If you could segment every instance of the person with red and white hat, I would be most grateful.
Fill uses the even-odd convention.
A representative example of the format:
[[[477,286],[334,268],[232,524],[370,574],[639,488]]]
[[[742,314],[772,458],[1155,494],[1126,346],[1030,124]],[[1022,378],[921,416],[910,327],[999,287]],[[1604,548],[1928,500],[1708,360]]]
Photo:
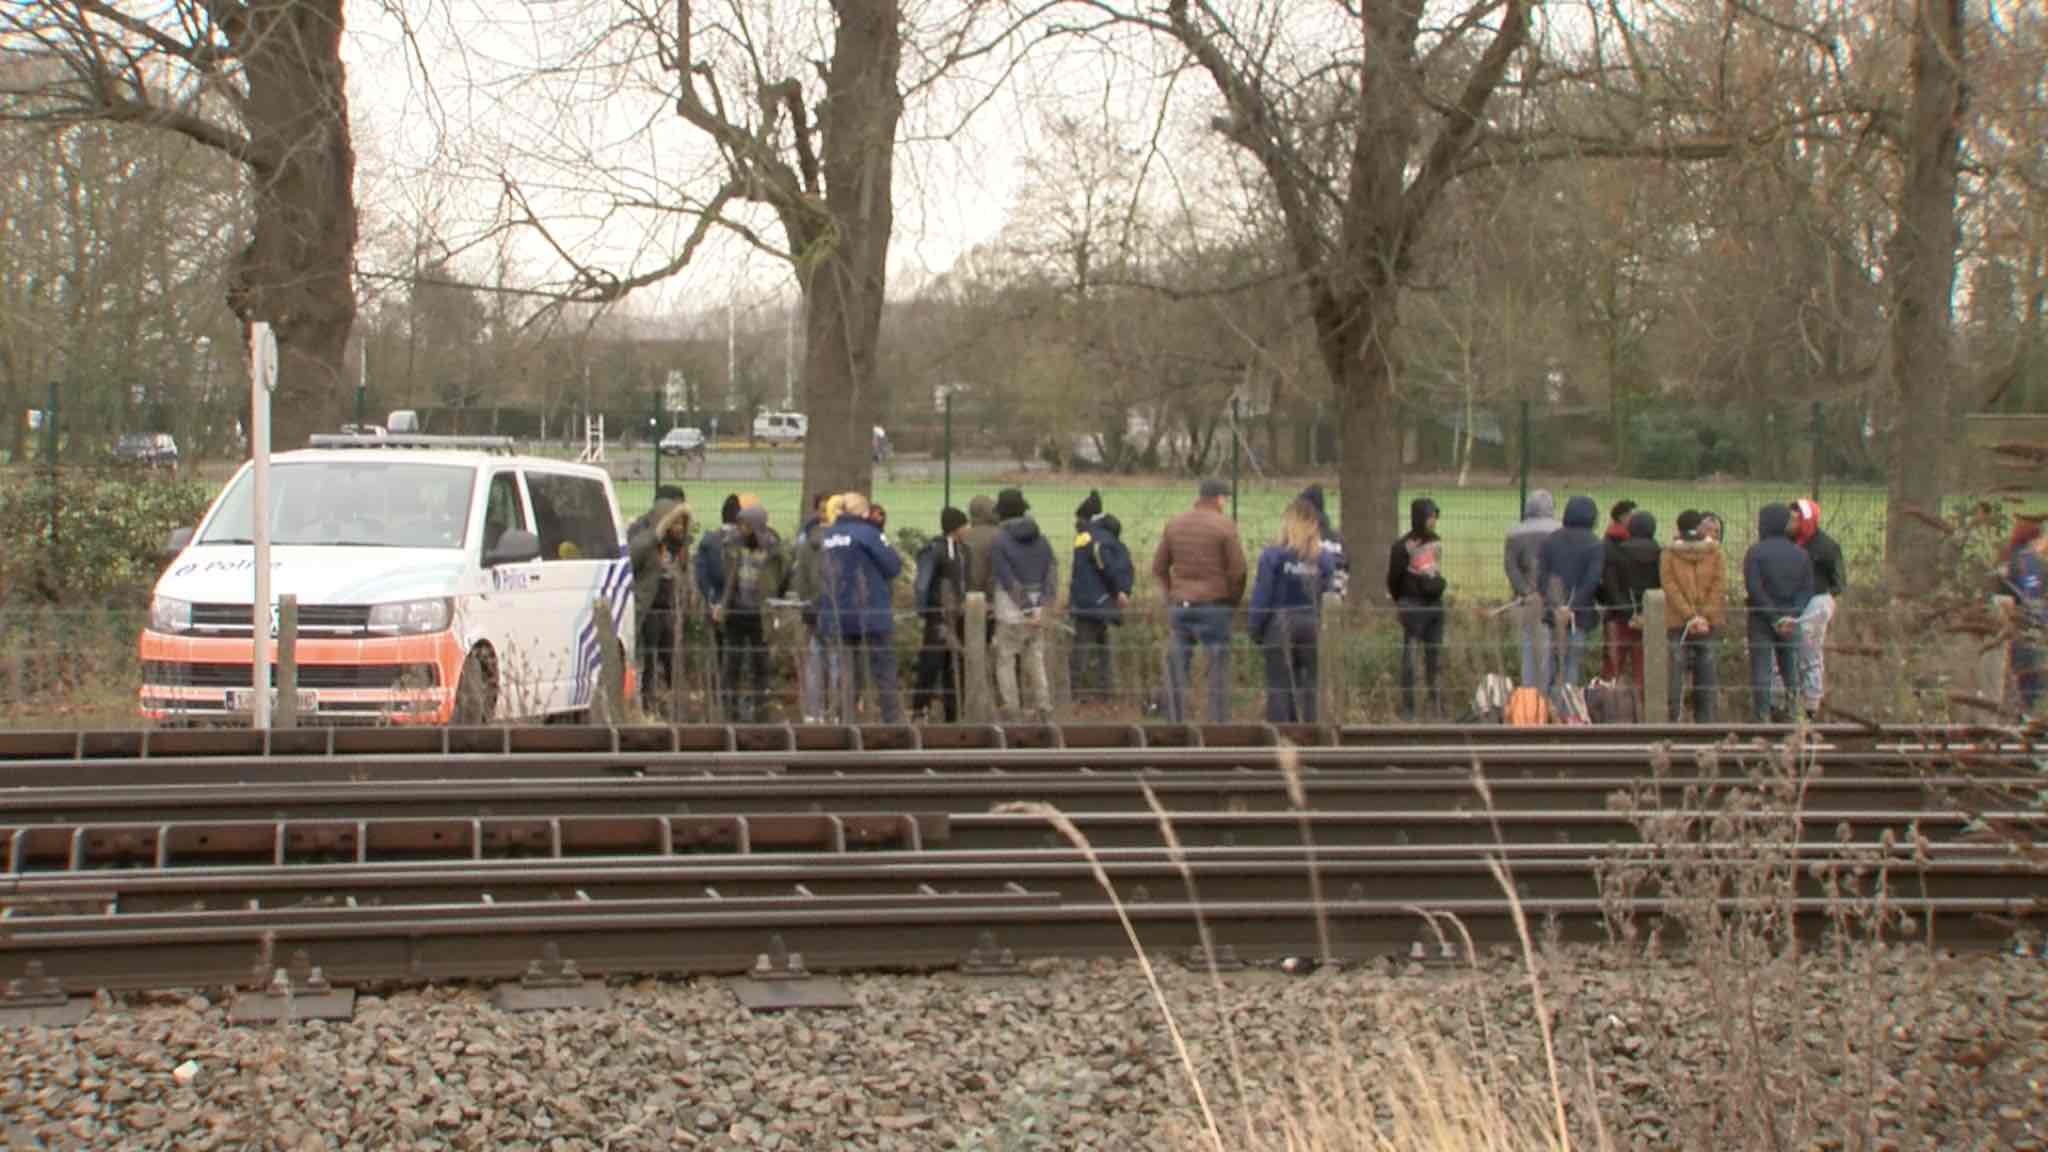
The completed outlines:
[[[1814,499],[1797,499],[1793,504],[1793,541],[1805,550],[1814,567],[1814,595],[1799,618],[1800,648],[1800,692],[1806,715],[1816,715],[1825,694],[1825,639],[1841,597],[1846,590],[1846,571],[1842,551],[1837,542],[1820,528],[1820,507]]]

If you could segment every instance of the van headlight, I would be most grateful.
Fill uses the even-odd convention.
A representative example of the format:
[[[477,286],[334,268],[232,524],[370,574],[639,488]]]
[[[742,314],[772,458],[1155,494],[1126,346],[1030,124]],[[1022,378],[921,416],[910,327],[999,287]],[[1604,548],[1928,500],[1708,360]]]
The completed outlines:
[[[190,602],[163,596],[153,596],[150,603],[150,629],[159,633],[180,634],[190,631],[192,620],[192,606]]]
[[[437,632],[448,628],[452,617],[452,603],[447,597],[377,605],[372,607],[367,625],[369,632],[386,635],[407,635]]]

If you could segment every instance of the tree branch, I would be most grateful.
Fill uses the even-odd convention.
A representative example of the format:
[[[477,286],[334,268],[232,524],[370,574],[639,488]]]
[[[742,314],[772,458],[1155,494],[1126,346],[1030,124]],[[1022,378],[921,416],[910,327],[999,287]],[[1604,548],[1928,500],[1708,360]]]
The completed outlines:
[[[1468,77],[1459,99],[1449,112],[1418,172],[1404,194],[1402,235],[1411,235],[1433,207],[1447,185],[1458,175],[1460,159],[1470,150],[1482,131],[1481,117],[1515,53],[1527,42],[1528,20],[1524,0],[1507,0],[1501,27]]]

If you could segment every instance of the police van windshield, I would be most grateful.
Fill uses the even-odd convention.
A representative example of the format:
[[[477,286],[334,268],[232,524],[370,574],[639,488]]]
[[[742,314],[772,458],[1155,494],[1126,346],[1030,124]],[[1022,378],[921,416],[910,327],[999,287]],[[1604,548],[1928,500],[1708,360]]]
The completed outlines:
[[[287,462],[271,466],[269,519],[271,542],[278,545],[454,549],[462,547],[466,534],[475,470],[465,466],[396,461],[334,461]],[[198,544],[247,544],[253,540],[253,474],[245,469],[226,493]]]

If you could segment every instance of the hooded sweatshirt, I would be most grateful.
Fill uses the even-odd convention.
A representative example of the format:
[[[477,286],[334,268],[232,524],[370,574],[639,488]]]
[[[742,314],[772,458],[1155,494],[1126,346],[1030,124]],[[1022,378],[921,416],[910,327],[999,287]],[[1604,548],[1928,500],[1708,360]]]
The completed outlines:
[[[1069,607],[1074,615],[1117,621],[1122,616],[1117,597],[1130,595],[1134,585],[1134,566],[1128,550],[1120,539],[1120,522],[1112,515],[1097,515],[1089,521],[1075,539],[1069,589]]]
[[[1633,513],[1627,525],[1629,536],[1619,544],[1610,547],[1602,585],[1612,589],[1616,605],[1630,618],[1641,613],[1644,592],[1661,587],[1660,557],[1662,549],[1655,539],[1656,520],[1649,511],[1639,510]]]
[[[1800,616],[1814,592],[1814,567],[1806,553],[1790,538],[1791,510],[1784,504],[1768,504],[1759,511],[1757,542],[1748,550],[1744,560],[1745,586],[1752,628],[1771,625],[1779,618]]]
[[[1820,527],[1820,507],[1815,500],[1801,499],[1794,502],[1794,541],[1805,550],[1813,565],[1816,594],[1826,594],[1839,599],[1846,590],[1846,572],[1842,551],[1838,543]]]
[[[1020,623],[1027,612],[1049,607],[1056,601],[1057,564],[1050,543],[1042,534],[1034,520],[1027,515],[1004,521],[995,539],[992,567],[995,591],[994,612],[999,623]]]
[[[892,634],[891,584],[902,570],[902,559],[884,541],[879,530],[867,519],[842,514],[830,527],[821,530],[821,574],[824,600],[820,607],[820,630],[845,636],[886,636]]]
[[[1518,599],[1539,596],[1540,551],[1544,542],[1562,526],[1556,517],[1554,500],[1550,492],[1544,489],[1534,489],[1526,501],[1522,521],[1509,530],[1506,538],[1505,568],[1512,594]]]
[[[1538,587],[1552,612],[1570,611],[1575,627],[1582,632],[1591,632],[1597,625],[1596,595],[1600,587],[1605,557],[1605,542],[1593,532],[1600,511],[1590,496],[1574,496],[1568,501],[1560,529],[1545,540],[1539,551]]]
[[[1411,503],[1411,527],[1409,532],[1396,540],[1390,549],[1387,576],[1387,588],[1390,599],[1399,604],[1414,606],[1433,605],[1441,601],[1444,588],[1441,567],[1441,540],[1429,526],[1430,520],[1439,514],[1438,507],[1428,498],[1418,498]]]
[[[993,598],[993,559],[999,528],[994,509],[993,499],[985,495],[977,495],[971,499],[968,510],[970,522],[965,535],[969,551],[968,559],[967,588],[969,592],[980,592],[986,597]]]
[[[1694,618],[1702,618],[1717,632],[1725,622],[1726,574],[1722,550],[1717,542],[1696,533],[1678,538],[1663,550],[1660,565],[1661,584],[1667,599],[1667,626],[1670,632],[1679,632]]]

